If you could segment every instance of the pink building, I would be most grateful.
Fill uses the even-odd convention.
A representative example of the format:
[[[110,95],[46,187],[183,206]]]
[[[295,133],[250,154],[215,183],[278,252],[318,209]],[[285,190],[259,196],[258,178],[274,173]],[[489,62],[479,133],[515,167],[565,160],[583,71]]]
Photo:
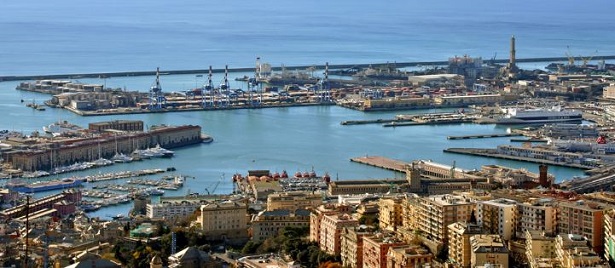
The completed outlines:
[[[359,225],[358,221],[350,216],[349,214],[337,214],[333,215],[324,215],[321,222],[320,227],[320,237],[319,242],[321,250],[333,255],[339,255],[341,252],[341,241],[342,231],[344,227],[355,227]]]

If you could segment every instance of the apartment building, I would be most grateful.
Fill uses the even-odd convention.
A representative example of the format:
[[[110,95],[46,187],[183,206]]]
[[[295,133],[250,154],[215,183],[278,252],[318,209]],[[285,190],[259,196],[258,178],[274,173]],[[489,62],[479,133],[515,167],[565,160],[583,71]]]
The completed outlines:
[[[253,241],[260,242],[264,241],[266,238],[277,235],[280,231],[286,227],[300,227],[309,226],[310,216],[310,211],[305,209],[298,209],[293,211],[285,209],[278,209],[274,210],[262,211],[253,219],[250,227]]]
[[[348,214],[335,214],[333,215],[324,215],[321,222],[319,244],[321,249],[329,254],[334,255],[339,255],[341,252],[341,240],[342,230],[346,227],[355,227],[359,225],[357,220],[353,218]]]
[[[555,236],[550,236],[546,235],[544,231],[530,230],[526,230],[525,233],[526,256],[527,262],[531,268],[553,267],[559,264],[556,253],[555,248]]]
[[[518,203],[517,208],[518,221],[517,230],[518,236],[521,237],[528,231],[541,231],[548,234],[555,234],[556,230],[556,209],[554,200],[550,198],[531,198],[528,202]]]
[[[248,234],[247,230],[248,224],[248,219],[247,206],[245,203],[230,201],[220,201],[202,205],[200,206],[201,215],[198,216],[196,221],[199,223],[205,236],[213,240],[218,239],[248,239]]]
[[[320,193],[308,191],[295,191],[291,192],[281,192],[269,194],[267,197],[267,210],[276,210],[283,209],[287,210],[294,211],[298,209],[303,209],[320,206],[322,203],[322,194]]]
[[[419,245],[406,245],[404,246],[394,246],[389,248],[387,256],[387,261],[386,268],[411,268],[422,267],[431,263],[433,256],[428,250],[424,248]]]
[[[593,250],[600,254],[604,253],[604,213],[613,207],[601,203],[591,202],[580,200],[577,201],[560,201],[557,205],[557,232],[567,234],[576,234],[587,238]]]
[[[486,232],[492,234],[498,234],[505,240],[510,240],[515,234],[517,222],[516,214],[517,212],[517,202],[512,200],[500,198],[488,201],[481,201],[477,202],[477,221],[479,225],[481,225]]]
[[[475,205],[474,201],[463,196],[446,194],[447,195],[436,195],[420,198],[418,204],[418,222],[419,230],[424,234],[427,239],[440,243],[445,243],[448,238],[448,225],[457,222],[469,222]]]
[[[370,236],[374,234],[375,228],[363,225],[355,227],[347,227],[342,230],[341,243],[341,259],[343,267],[354,268],[363,268],[363,238],[366,236]]]
[[[471,260],[472,250],[470,242],[470,237],[483,233],[483,229],[481,225],[462,222],[458,222],[448,225],[448,258],[456,267],[471,268]]]
[[[382,230],[388,230],[392,231],[396,230],[403,225],[403,199],[400,197],[390,197],[386,198],[381,198],[378,203],[379,209],[379,225]]]
[[[389,248],[398,246],[402,246],[407,245],[404,241],[397,239],[393,234],[389,233],[380,233],[373,236],[364,237],[363,244],[363,268],[386,268]]]
[[[488,234],[490,235],[475,235],[469,238],[472,249],[471,258],[471,267],[485,266],[492,265],[490,266],[508,267],[509,251],[503,239],[498,235]]]

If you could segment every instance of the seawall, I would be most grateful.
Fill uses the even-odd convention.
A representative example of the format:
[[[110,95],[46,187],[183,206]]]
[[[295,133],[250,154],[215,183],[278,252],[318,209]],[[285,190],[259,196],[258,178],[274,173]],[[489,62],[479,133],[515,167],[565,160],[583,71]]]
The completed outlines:
[[[67,79],[90,78],[104,78],[115,77],[138,76],[152,76],[156,74],[155,70],[150,71],[137,71],[115,72],[84,73],[62,74],[19,75],[13,76],[0,76],[0,82],[5,81],[34,80],[47,79]],[[363,68],[392,65],[398,68],[421,66],[447,65],[449,61],[420,61],[418,62],[372,63],[368,64],[333,64],[329,65],[329,69],[338,69]],[[568,57],[542,57],[538,58],[527,58],[515,59],[518,63],[541,62],[551,62],[568,61]],[[190,69],[186,70],[163,70],[162,74],[174,75],[183,74],[204,74],[208,73],[209,69]],[[319,69],[325,69],[325,64],[319,65],[309,65],[285,66],[284,68],[288,70],[304,70],[311,67]],[[238,68],[230,68],[229,71],[234,72],[250,72],[254,71],[254,67],[240,67]],[[593,59],[615,60],[615,55],[606,55],[604,56],[594,56]],[[495,63],[507,63],[509,59],[496,59],[494,60],[484,60]],[[215,73],[222,73],[226,70],[223,68],[217,68],[212,70]],[[272,71],[281,71],[283,67],[272,67]],[[583,60],[583,57],[575,57],[575,60]]]

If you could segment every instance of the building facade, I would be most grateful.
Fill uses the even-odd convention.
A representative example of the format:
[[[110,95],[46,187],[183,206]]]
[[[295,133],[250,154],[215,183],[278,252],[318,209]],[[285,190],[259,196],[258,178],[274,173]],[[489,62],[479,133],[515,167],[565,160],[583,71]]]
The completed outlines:
[[[445,243],[448,238],[448,225],[457,222],[469,222],[471,218],[472,212],[475,206],[474,202],[468,198],[462,196],[446,194],[448,195],[436,195],[420,198],[418,212],[419,230],[430,240],[441,243]]]
[[[266,238],[278,235],[280,231],[286,227],[305,227],[309,226],[310,218],[310,214],[309,210],[303,209],[298,209],[294,211],[283,209],[275,209],[277,210],[265,211],[260,212],[251,223],[251,228],[252,240],[258,242],[263,242]]]
[[[321,222],[320,233],[320,238],[319,242],[321,250],[322,250],[332,255],[339,255],[341,252],[341,240],[342,230],[346,227],[355,227],[359,225],[357,220],[353,218],[348,214],[335,214],[333,215],[324,215]]]
[[[470,238],[470,243],[472,248],[471,263],[471,267],[493,265],[497,265],[500,267],[508,267],[509,251],[504,242],[499,235],[475,235]]]
[[[197,223],[199,223],[205,236],[213,240],[218,239],[237,239],[239,240],[248,238],[248,234],[247,230],[248,224],[248,220],[247,205],[244,203],[229,201],[223,201],[221,202],[215,202],[203,205],[200,208],[201,215],[197,216]]]
[[[488,201],[481,201],[477,203],[477,220],[479,225],[481,225],[486,232],[492,234],[498,234],[505,240],[510,240],[515,234],[517,222],[517,202],[512,200],[500,198]]]
[[[322,194],[313,192],[299,191],[292,192],[282,192],[270,194],[267,197],[267,210],[277,210],[282,209],[294,211],[294,210],[320,206],[322,203]]]
[[[482,234],[483,230],[481,225],[462,222],[456,222],[448,226],[448,260],[452,262],[456,267],[471,268],[471,260],[472,250],[470,242],[470,237],[474,235]]]

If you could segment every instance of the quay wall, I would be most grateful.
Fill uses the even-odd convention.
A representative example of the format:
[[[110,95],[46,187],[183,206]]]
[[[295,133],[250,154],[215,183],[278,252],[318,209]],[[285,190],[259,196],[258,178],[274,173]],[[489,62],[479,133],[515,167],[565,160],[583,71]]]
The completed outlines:
[[[33,80],[48,79],[66,79],[89,78],[103,78],[114,77],[137,76],[152,76],[156,74],[156,71],[129,71],[127,72],[111,72],[89,73],[57,74],[26,75],[20,76],[0,76],[0,82],[5,81]],[[384,63],[358,64],[335,64],[329,65],[329,69],[369,68],[367,67],[389,66],[393,64],[398,68],[421,66],[448,65],[448,61],[421,61],[419,62],[406,62]],[[526,58],[516,59],[517,63],[540,62],[548,62],[569,61],[568,57],[543,57],[539,58]],[[177,75],[178,74],[204,74],[209,72],[209,69],[191,69],[189,70],[169,70],[163,71],[163,74]],[[284,68],[288,70],[303,69],[314,67],[318,69],[325,69],[325,64],[319,65],[309,65],[287,66]],[[250,72],[255,71],[253,67],[230,68],[229,71],[236,72]],[[611,60],[615,59],[615,55],[605,55],[603,56],[594,56],[593,59],[598,59]],[[489,62],[498,63],[508,63],[509,59],[497,59]],[[214,73],[223,73],[225,68],[212,69]],[[272,67],[272,71],[280,71],[283,67]],[[583,57],[575,57],[576,60],[583,60]]]
[[[202,142],[201,131],[201,126],[186,125],[184,126],[165,126],[152,128],[149,132],[138,132],[123,134],[106,134],[99,137],[67,140],[55,142],[47,147],[40,147],[37,149],[30,149],[10,151],[3,154],[4,159],[11,164],[12,168],[19,169],[24,171],[51,170],[55,167],[66,166],[80,162],[93,161],[101,157],[106,158],[110,158],[117,153],[121,153],[129,155],[136,149],[145,149],[159,145],[164,148],[175,148],[194,144],[198,144]]]

